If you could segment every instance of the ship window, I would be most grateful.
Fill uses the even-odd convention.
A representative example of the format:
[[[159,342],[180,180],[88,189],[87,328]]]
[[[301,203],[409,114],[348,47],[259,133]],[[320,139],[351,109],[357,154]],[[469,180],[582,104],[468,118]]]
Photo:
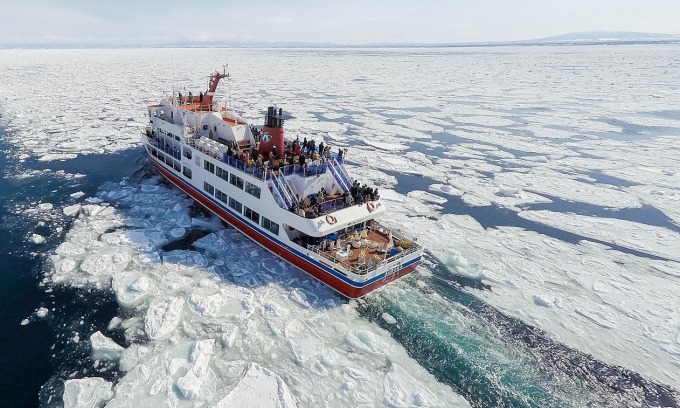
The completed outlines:
[[[204,169],[214,174],[215,172],[215,166],[213,163],[206,160],[204,162]]]
[[[278,224],[273,222],[267,218],[266,217],[262,217],[262,226],[266,229],[271,232],[275,235],[278,235],[279,231],[279,226]]]
[[[183,148],[183,153],[186,158],[190,160],[192,157],[192,152],[191,150],[187,148]]]
[[[225,204],[228,203],[228,199],[227,195],[218,189],[215,189],[215,195],[217,199],[225,203]]]
[[[216,175],[226,181],[230,180],[229,179],[229,173],[225,170],[221,168],[218,166],[216,166]]]
[[[239,177],[234,174],[230,174],[230,183],[235,186],[241,189],[245,188],[244,187],[244,183],[243,179]]]
[[[250,194],[257,198],[260,198],[261,192],[261,188],[249,182],[245,182],[245,191]]]
[[[196,157],[195,161],[197,166],[200,166],[200,157],[196,156]]]
[[[256,212],[247,207],[245,207],[244,215],[251,220],[256,223],[259,223],[260,216],[259,213]]]
[[[184,176],[190,179],[192,178],[192,174],[191,169],[187,167],[183,167],[183,172]]]
[[[214,195],[214,187],[208,183],[206,182],[204,182],[204,190],[212,195]]]
[[[242,209],[242,204],[232,198],[229,198],[228,201],[228,206],[235,210],[239,213],[241,213]]]

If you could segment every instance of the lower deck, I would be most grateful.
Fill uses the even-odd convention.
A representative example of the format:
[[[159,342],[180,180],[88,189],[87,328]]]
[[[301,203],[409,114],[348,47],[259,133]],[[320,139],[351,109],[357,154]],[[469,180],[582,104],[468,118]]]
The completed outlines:
[[[392,238],[388,229],[375,222],[373,226],[367,227],[358,231],[353,231],[340,234],[331,234],[317,247],[313,248],[320,255],[346,269],[361,275],[365,274],[380,265],[418,250],[419,246],[413,241]]]

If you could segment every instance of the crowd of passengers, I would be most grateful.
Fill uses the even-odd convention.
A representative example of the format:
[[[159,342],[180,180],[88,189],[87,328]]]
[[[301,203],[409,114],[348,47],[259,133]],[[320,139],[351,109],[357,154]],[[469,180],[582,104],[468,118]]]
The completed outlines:
[[[314,140],[309,140],[305,137],[301,143],[299,136],[294,140],[284,140],[285,150],[282,155],[282,159],[277,162],[279,155],[276,145],[269,153],[266,160],[259,152],[259,143],[260,135],[255,133],[256,145],[246,150],[240,150],[234,141],[227,142],[227,156],[241,161],[264,171],[268,169],[277,170],[281,166],[297,164],[305,169],[307,165],[314,166],[328,163],[331,157],[331,148],[322,141],[317,146]],[[310,195],[305,199],[296,194],[296,202],[288,209],[302,217],[316,218],[326,213],[323,203],[327,194],[326,190],[322,188],[319,192]],[[356,179],[349,191],[342,194],[342,201],[346,206],[359,205],[379,199],[378,189],[370,187],[366,184],[361,185]],[[341,164],[348,149],[339,148],[335,159]],[[257,159],[252,157],[257,154]]]
[[[296,193],[296,199],[297,203],[293,203],[289,210],[297,214],[302,217],[315,218],[326,213],[323,204],[327,194],[326,189],[322,188],[319,192],[309,195],[305,200]],[[344,192],[341,199],[345,206],[350,206],[355,204],[359,205],[373,201],[377,201],[380,197],[377,188],[372,188],[365,184],[361,185],[359,181],[355,180],[349,192]],[[309,214],[304,210],[307,208],[309,209]]]
[[[294,141],[286,140],[284,143],[285,151],[280,155],[276,146],[265,156],[259,152],[259,134],[256,138],[256,144],[245,150],[239,149],[236,143],[232,141],[226,142],[227,146],[227,156],[241,161],[251,166],[256,167],[261,170],[265,170],[269,169],[276,170],[282,166],[293,165],[297,164],[304,168],[328,163],[331,157],[331,147],[324,144],[322,140],[317,147],[315,140],[307,140],[306,136],[301,143],[298,136]],[[343,158],[346,153],[346,149],[339,148],[336,157],[339,163],[342,163]]]

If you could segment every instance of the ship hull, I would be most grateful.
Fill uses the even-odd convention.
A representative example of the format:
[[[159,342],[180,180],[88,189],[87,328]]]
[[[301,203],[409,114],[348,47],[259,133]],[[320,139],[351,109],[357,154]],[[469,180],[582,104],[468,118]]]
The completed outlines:
[[[179,178],[161,164],[152,155],[147,154],[151,162],[161,175],[174,185],[221,219],[270,252],[322,282],[339,293],[349,298],[359,298],[386,284],[406,275],[413,271],[421,259],[420,255],[401,264],[399,268],[390,272],[382,274],[364,282],[356,282],[332,272],[328,268],[312,258],[308,257],[298,250],[277,242],[268,237],[241,220],[234,216],[203,194],[198,189]]]

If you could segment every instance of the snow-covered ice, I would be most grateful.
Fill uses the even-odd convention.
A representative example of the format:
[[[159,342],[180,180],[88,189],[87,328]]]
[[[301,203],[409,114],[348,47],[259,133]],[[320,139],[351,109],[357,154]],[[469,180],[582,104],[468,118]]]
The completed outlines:
[[[36,244],[41,244],[45,242],[45,237],[39,234],[34,234],[36,233],[32,234],[31,235],[29,238],[30,241]]]
[[[158,405],[162,402],[182,406],[234,406],[235,401],[256,406],[348,406],[352,405],[391,406],[409,401],[425,401],[432,407],[467,406],[467,402],[417,364],[385,331],[360,318],[357,311],[321,284],[266,253],[233,229],[219,229],[193,243],[202,251],[176,250],[159,254],[160,247],[176,239],[174,230],[187,222],[190,202],[177,191],[157,186],[158,177],[139,184],[109,185],[99,197],[115,197],[114,205],[86,204],[52,257],[54,269],[50,276],[52,282],[79,287],[112,290],[127,317],[110,325],[122,329],[127,342],[125,350],[101,333],[90,336],[93,360],[118,360],[124,375],[114,387],[109,407]],[[359,382],[347,379],[350,369],[366,378]],[[405,376],[393,365],[397,362],[414,377]],[[212,228],[214,223],[200,220],[196,224]]]
[[[278,375],[256,363],[250,363],[245,374],[238,381],[235,387],[222,399],[215,404],[215,408],[228,408],[236,406],[246,406],[256,408],[267,408],[271,407],[282,408],[295,408],[297,405],[287,385]]]
[[[297,51],[230,50],[230,67],[242,66],[226,95],[242,113],[259,124],[262,109],[274,100],[297,118],[286,123],[287,135],[312,136],[336,147],[349,147],[350,174],[377,185],[391,211],[385,222],[416,234],[453,273],[483,280],[492,290],[466,289],[505,313],[545,330],[550,336],[610,364],[616,364],[671,385],[680,384],[678,342],[678,228],[680,224],[679,117],[673,106],[680,106],[675,86],[680,80],[675,48],[651,46],[644,48],[539,47],[527,49],[420,49],[416,58],[406,50],[376,50],[361,55],[362,60],[328,51],[303,54]],[[53,255],[53,283],[113,290],[119,304],[132,315],[115,324],[130,341],[120,360],[125,373],[112,404],[121,406],[147,392],[149,401],[186,401],[175,385],[190,369],[191,346],[197,341],[215,339],[204,389],[185,388],[194,403],[214,404],[226,397],[254,363],[283,379],[298,406],[439,404],[448,407],[459,401],[407,356],[385,333],[362,321],[348,305],[324,306],[333,299],[313,281],[266,257],[250,255],[251,245],[211,219],[190,217],[185,201],[150,181],[140,187],[120,185],[77,207],[64,207],[61,213],[74,218],[74,227]],[[15,159],[63,160],[78,155],[119,152],[138,145],[137,130],[146,121],[143,106],[171,88],[171,64],[178,50],[0,50],[0,110]],[[459,212],[497,209],[586,238],[576,244],[509,225],[485,229],[469,214],[446,214],[445,206],[460,202]],[[183,75],[175,86],[203,87],[206,65],[222,66],[222,53],[184,49]],[[202,251],[160,252],[162,244],[185,237],[188,228],[204,228],[212,233],[195,243]],[[658,210],[657,222],[617,218],[617,211],[641,210]],[[398,174],[423,176],[412,194],[400,193]],[[271,55],[301,61],[294,70],[270,70]],[[62,84],[106,70],[100,81],[78,81],[78,92],[64,92]],[[221,255],[225,246],[249,249],[243,259],[234,260]],[[37,201],[25,210],[53,217],[54,210]],[[660,257],[653,259],[611,249],[606,243]],[[581,207],[605,210],[610,218],[577,213]],[[363,386],[368,381],[382,384],[379,395]],[[429,390],[416,390],[404,370]],[[403,371],[380,353],[388,348]],[[317,63],[329,56],[335,69]],[[161,201],[162,214],[147,209]],[[37,103],[48,114],[32,115]],[[277,87],[253,87],[264,80]],[[120,209],[102,205],[109,202],[124,206]],[[71,64],[85,58],[89,64]],[[573,203],[575,210],[559,208]],[[78,201],[83,192],[70,195]]]
[[[96,361],[114,361],[118,360],[123,349],[122,347],[109,338],[98,331],[90,336],[91,350],[92,359]]]
[[[112,384],[101,378],[85,378],[81,379],[72,379],[65,381],[63,397],[64,408],[98,408],[103,406],[113,397]]]

